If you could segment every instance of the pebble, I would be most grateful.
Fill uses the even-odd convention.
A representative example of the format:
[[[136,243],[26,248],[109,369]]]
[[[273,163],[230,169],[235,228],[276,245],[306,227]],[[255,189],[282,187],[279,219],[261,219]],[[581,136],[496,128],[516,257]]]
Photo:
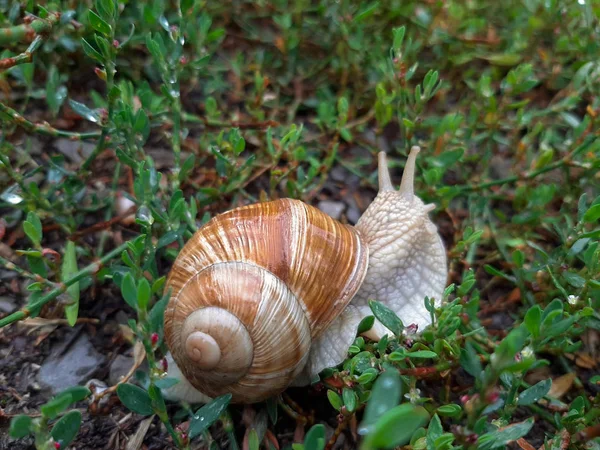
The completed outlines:
[[[58,138],[53,143],[54,147],[72,161],[76,163],[82,162],[84,158],[90,155],[94,149],[95,145],[91,143],[87,142],[75,141],[69,139],[63,138]]]
[[[0,313],[10,313],[16,309],[16,305],[13,298],[4,296],[0,296]]]
[[[118,355],[111,364],[109,372],[109,384],[114,385],[118,383],[130,370],[134,363],[134,358],[122,355]]]
[[[82,334],[68,349],[65,353],[61,353],[61,349],[56,349],[51,355],[46,358],[41,367],[38,374],[38,380],[42,388],[51,390],[54,395],[69,387],[77,385],[83,385],[92,375],[104,361],[104,356],[97,352],[90,341],[87,335]]]

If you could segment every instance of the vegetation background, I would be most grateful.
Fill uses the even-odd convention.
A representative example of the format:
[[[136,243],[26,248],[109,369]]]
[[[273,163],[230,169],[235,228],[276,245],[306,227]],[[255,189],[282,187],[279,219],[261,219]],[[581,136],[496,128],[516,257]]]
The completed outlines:
[[[600,3],[590,0],[442,1],[265,0],[249,1],[155,0],[144,2],[107,0],[35,2],[0,1],[0,307],[0,448],[287,448],[386,448],[403,445],[412,449],[599,449],[600,211]],[[281,197],[301,198],[345,222],[354,223],[375,194],[375,155],[387,151],[396,183],[411,145],[421,145],[416,193],[438,207],[432,214],[447,246],[450,271],[444,307],[432,311],[436,323],[419,335],[376,302],[372,311],[396,333],[377,345],[358,337],[344,365],[322,373],[321,381],[308,389],[291,389],[278,399],[244,408],[229,405],[227,395],[202,408],[165,403],[160,390],[174,382],[164,376],[162,321],[164,276],[181,246],[210,216],[242,204]],[[83,334],[102,359],[93,373],[95,381],[56,394],[27,379]],[[132,383],[107,386],[108,373],[116,356],[131,353]]]

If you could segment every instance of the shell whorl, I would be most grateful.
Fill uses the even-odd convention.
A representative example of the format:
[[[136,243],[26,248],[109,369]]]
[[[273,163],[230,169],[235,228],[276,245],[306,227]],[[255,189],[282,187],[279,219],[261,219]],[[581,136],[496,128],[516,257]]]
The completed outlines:
[[[166,287],[171,290],[171,298],[165,312],[165,338],[174,359],[183,374],[196,389],[212,397],[230,392],[234,402],[256,402],[283,391],[303,368],[307,361],[312,340],[320,335],[348,304],[362,283],[367,268],[368,250],[363,238],[355,229],[337,222],[317,209],[296,200],[283,199],[239,208],[215,217],[199,230],[182,249],[169,275]]]

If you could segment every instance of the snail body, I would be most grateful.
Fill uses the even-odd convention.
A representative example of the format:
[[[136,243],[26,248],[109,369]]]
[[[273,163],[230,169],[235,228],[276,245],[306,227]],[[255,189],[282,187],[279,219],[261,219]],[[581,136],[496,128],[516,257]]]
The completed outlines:
[[[374,298],[392,308],[405,321],[426,325],[430,318],[422,302],[426,295],[439,300],[445,286],[447,269],[444,248],[436,229],[427,216],[433,205],[425,205],[413,194],[413,174],[418,148],[414,147],[409,156],[400,190],[396,192],[390,180],[384,153],[379,156],[379,194],[354,227],[340,223],[317,209],[298,200],[284,199],[240,207],[216,216],[196,232],[179,253],[165,285],[171,292],[164,319],[165,340],[170,351],[169,375],[181,380],[166,393],[167,398],[202,402],[230,392],[234,403],[254,403],[281,392],[290,385],[306,384],[324,368],[335,366],[344,360],[362,318],[371,314],[367,301]],[[376,340],[388,330],[378,323],[367,335]]]

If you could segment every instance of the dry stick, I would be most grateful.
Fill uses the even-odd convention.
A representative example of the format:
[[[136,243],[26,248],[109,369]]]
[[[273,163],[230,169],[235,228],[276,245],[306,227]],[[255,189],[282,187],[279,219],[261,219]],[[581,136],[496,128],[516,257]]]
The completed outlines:
[[[100,137],[100,132],[89,132],[83,133],[69,132],[56,129],[46,122],[40,123],[32,123],[16,111],[0,102],[0,113],[3,113],[9,118],[12,123],[21,127],[30,132],[56,137],[65,137],[74,140],[80,140],[96,138]],[[4,122],[1,114],[0,115],[0,122]]]
[[[99,260],[90,264],[75,274],[63,283],[60,284],[43,297],[35,302],[35,306],[38,310],[43,306],[53,300],[66,291],[68,287],[74,284],[87,276],[97,273],[105,263],[118,255],[127,248],[128,242],[126,242],[114,249]],[[0,320],[0,328],[1,328],[17,321],[22,320],[30,316],[32,312],[29,308],[26,307]]]

